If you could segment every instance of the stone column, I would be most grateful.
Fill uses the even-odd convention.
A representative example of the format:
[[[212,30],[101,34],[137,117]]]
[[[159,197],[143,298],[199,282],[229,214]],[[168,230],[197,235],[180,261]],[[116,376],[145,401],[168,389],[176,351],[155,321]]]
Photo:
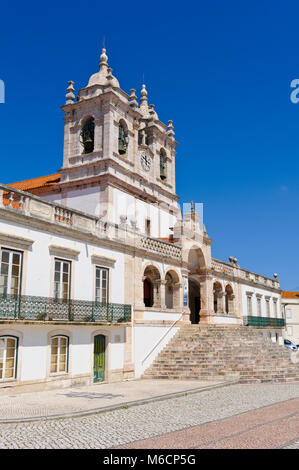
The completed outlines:
[[[176,308],[182,309],[183,307],[183,287],[182,283],[178,282],[176,283],[174,283],[173,296],[173,307]]]
[[[212,323],[214,314],[213,307],[213,284],[212,277],[208,275],[200,276],[200,289],[201,301],[200,318],[200,322],[205,323]]]
[[[218,294],[217,292],[217,313],[222,314],[225,312],[225,294],[223,292],[219,292]]]
[[[98,152],[103,150],[103,119],[101,118],[99,119],[95,119],[94,122],[95,126],[94,139],[94,152]]]
[[[134,364],[132,354],[132,326],[129,326],[125,327],[125,334],[124,355],[124,362],[123,371],[124,379],[133,379],[134,377]]]
[[[234,300],[235,296],[234,295],[230,295],[228,299],[228,312],[229,314],[233,314],[235,313],[234,310]]]
[[[153,307],[156,308],[161,308],[166,309],[165,300],[165,285],[166,281],[158,280],[157,280],[153,282]]]

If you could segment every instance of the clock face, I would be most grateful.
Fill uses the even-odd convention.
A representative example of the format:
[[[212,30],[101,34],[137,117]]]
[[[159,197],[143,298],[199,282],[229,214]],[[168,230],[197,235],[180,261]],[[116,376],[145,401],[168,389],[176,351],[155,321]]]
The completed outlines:
[[[149,171],[151,166],[151,157],[149,156],[145,153],[144,152],[141,156],[141,162],[142,166],[145,171]]]

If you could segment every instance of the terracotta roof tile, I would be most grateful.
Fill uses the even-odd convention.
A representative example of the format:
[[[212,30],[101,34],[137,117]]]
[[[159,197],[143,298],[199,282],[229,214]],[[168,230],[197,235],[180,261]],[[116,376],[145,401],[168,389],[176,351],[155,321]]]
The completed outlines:
[[[299,292],[293,291],[285,291],[281,292],[281,297],[284,298],[288,298],[299,299]]]
[[[58,173],[50,175],[35,178],[14,183],[7,185],[23,191],[28,191],[39,188],[45,187],[52,186],[59,182],[60,180],[61,175]]]

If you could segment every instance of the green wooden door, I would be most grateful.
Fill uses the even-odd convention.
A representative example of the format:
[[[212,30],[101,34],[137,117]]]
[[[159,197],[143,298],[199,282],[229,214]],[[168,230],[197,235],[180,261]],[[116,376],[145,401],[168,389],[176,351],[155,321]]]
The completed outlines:
[[[105,377],[105,336],[101,335],[98,335],[94,337],[94,382],[100,382],[104,381]]]

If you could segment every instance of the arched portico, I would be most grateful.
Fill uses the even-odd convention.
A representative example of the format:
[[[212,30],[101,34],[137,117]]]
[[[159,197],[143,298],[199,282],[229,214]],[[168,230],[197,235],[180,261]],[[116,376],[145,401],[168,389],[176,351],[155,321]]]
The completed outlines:
[[[144,305],[147,307],[160,307],[161,303],[161,278],[159,270],[154,265],[150,265],[145,268],[144,272],[143,281],[143,295]]]
[[[179,278],[179,277],[176,271],[171,269],[172,270],[168,270],[165,276],[165,302],[166,308],[170,309],[175,308],[179,308],[180,306],[180,292],[181,284]]]
[[[188,252],[188,283],[189,299],[190,319],[191,323],[197,323],[200,321],[207,322],[207,315],[211,315],[212,311],[212,284],[210,276],[208,273],[208,268],[203,251],[198,245],[193,245]]]
[[[225,313],[230,314],[234,314],[234,294],[232,286],[229,284],[227,284],[225,288]]]

